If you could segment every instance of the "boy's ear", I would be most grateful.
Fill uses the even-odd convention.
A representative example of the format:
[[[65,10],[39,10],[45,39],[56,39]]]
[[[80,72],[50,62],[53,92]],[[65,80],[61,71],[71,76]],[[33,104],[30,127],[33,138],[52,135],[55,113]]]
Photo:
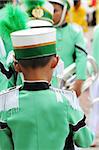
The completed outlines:
[[[54,69],[57,65],[59,61],[59,56],[55,56],[54,58],[53,56],[53,62],[52,60],[51,68]]]
[[[21,69],[20,64],[18,62],[14,61],[14,68],[16,72],[22,72]]]

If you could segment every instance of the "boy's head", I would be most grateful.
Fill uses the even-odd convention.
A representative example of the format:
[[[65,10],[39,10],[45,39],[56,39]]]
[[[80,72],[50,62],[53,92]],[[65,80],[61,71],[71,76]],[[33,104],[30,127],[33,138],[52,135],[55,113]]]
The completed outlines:
[[[79,8],[80,4],[81,4],[81,0],[74,0],[74,6],[75,8]]]
[[[58,57],[56,57],[56,30],[53,28],[37,28],[33,29],[30,29],[18,31],[11,34],[12,41],[14,49],[15,57],[15,67],[16,71],[23,72],[23,73],[26,78],[27,73],[30,74],[34,73],[35,72],[40,74],[41,72],[41,75],[48,76],[49,80],[51,79],[52,74],[53,70],[57,64],[58,60]]]
[[[69,2],[66,0],[49,0],[49,2],[51,2],[53,4],[54,8],[54,16],[53,17],[54,25],[59,26],[61,26],[65,21],[66,16],[68,9],[69,11],[70,6]]]

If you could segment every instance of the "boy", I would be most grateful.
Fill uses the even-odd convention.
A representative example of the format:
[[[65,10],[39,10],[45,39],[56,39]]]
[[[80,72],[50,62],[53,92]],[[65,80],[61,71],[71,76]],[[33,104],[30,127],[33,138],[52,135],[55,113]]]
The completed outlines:
[[[54,28],[43,28],[36,29],[38,28],[14,32],[11,36],[14,49],[15,57],[14,65],[17,72],[22,72],[24,77],[24,84],[21,88],[18,95],[17,88],[8,92],[9,93],[1,94],[0,98],[0,102],[4,104],[0,106],[0,110],[2,110],[1,114],[0,133],[0,149],[3,150],[13,150],[11,149],[20,150],[63,150],[64,146],[67,150],[69,145],[70,150],[72,150],[74,142],[78,147],[89,147],[93,140],[93,136],[91,132],[87,127],[85,123],[85,116],[81,110],[79,104],[77,107],[77,100],[75,94],[72,92],[67,91],[62,91],[58,89],[53,89],[49,86],[52,76],[53,71],[57,64],[59,59],[56,55],[56,49],[55,45],[56,41],[56,33]],[[71,139],[69,134],[71,133]],[[73,143],[71,142],[73,138]],[[66,145],[64,144],[66,140]]]
[[[77,78],[73,87],[71,88],[76,91],[77,96],[79,96],[81,94],[81,90],[83,82],[86,78],[86,46],[81,28],[73,24],[67,24],[66,21],[66,16],[68,12],[69,8],[69,4],[68,1],[58,0],[48,0],[53,4],[54,8],[54,14],[53,18],[54,24],[56,28],[57,32],[57,52],[60,57],[63,61],[64,62],[64,66],[65,68],[69,66],[70,65],[75,62],[76,64],[76,72]]]

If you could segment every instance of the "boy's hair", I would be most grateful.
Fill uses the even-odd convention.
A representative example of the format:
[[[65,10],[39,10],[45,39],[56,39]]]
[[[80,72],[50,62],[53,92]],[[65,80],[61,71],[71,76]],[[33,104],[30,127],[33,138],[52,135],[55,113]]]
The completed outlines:
[[[55,54],[53,55],[47,56],[36,58],[26,59],[22,59],[18,60],[19,65],[20,64],[25,68],[26,68],[30,67],[34,69],[37,68],[41,67],[41,68],[46,66],[49,62],[53,56],[57,56]]]
[[[79,3],[77,2],[81,2],[78,0],[74,0],[74,6],[75,6]]]

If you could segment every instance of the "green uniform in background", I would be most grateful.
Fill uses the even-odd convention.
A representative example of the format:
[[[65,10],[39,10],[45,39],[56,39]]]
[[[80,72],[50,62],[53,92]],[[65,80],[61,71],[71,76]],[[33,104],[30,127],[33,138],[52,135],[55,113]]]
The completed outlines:
[[[18,85],[22,85],[23,81],[23,75],[21,73],[17,73],[14,68],[14,63],[13,56],[14,54],[12,50],[11,52],[9,52],[7,59],[6,63],[7,61],[7,67],[10,68],[11,66],[12,73],[13,73],[9,79],[8,82],[8,88],[14,87],[14,86]]]
[[[65,68],[75,62],[76,64],[76,71],[77,79],[81,80],[85,80],[86,78],[86,63],[87,59],[86,54],[86,46],[83,35],[83,32],[82,32],[80,27],[74,24],[64,24],[60,27],[56,28],[57,30],[57,54],[60,56],[64,63],[64,66]]]
[[[12,4],[7,4],[4,8],[0,9],[0,37],[4,45],[5,51],[5,57],[1,56],[0,61],[4,66],[4,67],[9,69],[6,63],[7,59],[6,61],[9,52],[13,50],[13,48],[11,40],[10,33],[12,33],[12,32],[17,30],[26,29],[27,27],[26,22],[27,24],[27,16],[26,12],[24,12],[18,7],[20,6],[15,6]],[[14,80],[13,82],[14,76],[14,74],[12,77],[10,81],[7,78],[5,72],[4,75],[0,72],[0,91],[6,89],[7,87],[11,87],[16,85],[15,82]],[[10,72],[9,73],[10,75]]]
[[[0,70],[1,70],[2,66],[1,68],[2,64],[6,67],[6,54],[5,50],[2,39],[1,38],[0,36]],[[0,71],[0,91],[7,89],[8,83],[8,81],[5,75],[2,74],[1,71]]]
[[[51,89],[46,81],[42,82],[38,81],[40,82],[25,82],[19,93],[19,97],[17,100],[19,104],[20,105],[16,108],[12,108],[17,106],[12,106],[10,104],[11,110],[9,107],[9,109],[6,113],[6,117],[3,123],[3,116],[2,118],[2,122],[0,125],[1,130],[0,131],[0,150],[63,150],[64,146],[68,144],[69,143],[65,143],[70,132],[70,128],[71,126],[72,137],[75,144],[79,147],[88,147],[92,142],[93,138],[93,134],[91,134],[91,132],[87,127],[85,123],[85,118],[84,114],[80,108],[78,101],[75,95],[71,92],[67,91],[63,91],[56,89]],[[16,98],[14,97],[12,105],[15,104],[14,102]],[[66,150],[68,149],[67,147]]]
[[[4,90],[8,88],[8,81],[6,77],[0,72],[0,91]],[[5,61],[5,60],[0,58],[0,60],[4,65]]]
[[[94,32],[93,41],[93,46],[92,44],[93,48],[92,54],[95,59],[98,66],[99,68],[99,26],[98,24],[95,28]]]

